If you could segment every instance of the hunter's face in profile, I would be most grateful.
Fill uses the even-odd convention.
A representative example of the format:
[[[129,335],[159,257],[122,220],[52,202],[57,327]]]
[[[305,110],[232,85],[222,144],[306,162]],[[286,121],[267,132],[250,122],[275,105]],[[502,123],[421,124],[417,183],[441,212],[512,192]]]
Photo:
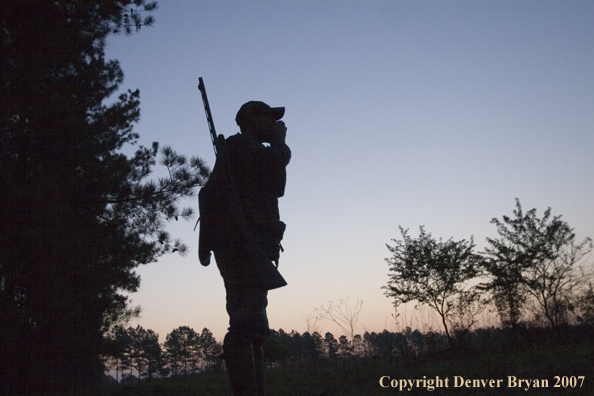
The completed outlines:
[[[284,114],[284,108],[280,107],[276,108],[272,108],[263,102],[255,101],[244,104],[238,113],[236,120],[241,129],[242,133],[248,134],[254,137],[261,142],[269,142],[276,141],[280,139],[284,139],[286,132],[285,122],[279,121]]]
[[[263,142],[270,142],[274,140],[280,135],[285,133],[286,129],[284,122],[276,119],[272,113],[266,113],[258,116],[258,122],[259,126],[255,129],[259,130],[259,140]]]

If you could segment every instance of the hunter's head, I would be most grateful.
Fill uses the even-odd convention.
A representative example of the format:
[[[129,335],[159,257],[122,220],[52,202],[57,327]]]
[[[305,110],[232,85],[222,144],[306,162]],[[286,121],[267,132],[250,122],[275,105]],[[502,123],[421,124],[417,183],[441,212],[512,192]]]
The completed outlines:
[[[236,116],[236,122],[240,128],[241,133],[253,136],[258,140],[262,142],[269,141],[275,129],[276,122],[282,118],[285,111],[285,107],[277,107],[273,108],[261,101],[251,101],[242,105]]]

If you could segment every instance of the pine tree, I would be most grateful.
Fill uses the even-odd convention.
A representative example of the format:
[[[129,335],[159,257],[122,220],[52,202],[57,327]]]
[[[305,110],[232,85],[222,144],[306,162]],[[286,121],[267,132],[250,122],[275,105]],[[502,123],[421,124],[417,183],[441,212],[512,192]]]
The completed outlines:
[[[222,345],[217,342],[212,333],[208,328],[203,328],[203,329],[199,337],[199,346],[201,350],[201,354],[203,357],[206,370],[210,367],[220,361],[220,356],[222,353]]]
[[[200,347],[200,336],[191,328],[187,326],[180,326],[166,336],[166,340],[163,345],[165,350],[170,371],[173,376],[180,375],[186,375],[194,373],[198,371],[198,363],[203,358],[202,351]]]
[[[178,208],[179,199],[195,194],[195,187],[204,183],[209,171],[198,158],[187,159],[169,148],[160,149],[156,142],[150,147],[139,147],[131,157],[124,156],[122,149],[137,142],[139,135],[132,130],[140,115],[139,91],[128,91],[106,105],[106,99],[117,93],[124,75],[117,61],[105,59],[105,37],[119,31],[130,33],[152,23],[152,16],[142,18],[140,14],[154,9],[156,4],[143,1],[111,0],[96,2],[77,0],[8,0],[0,5],[0,314],[0,393],[59,391],[93,383],[104,371],[99,357],[104,347],[104,333],[128,313],[126,292],[136,292],[140,280],[134,268],[152,262],[165,253],[176,251],[184,254],[188,251],[181,241],[172,240],[165,229],[167,221],[180,217],[191,218],[192,210]],[[157,181],[147,179],[160,151],[171,176]]]

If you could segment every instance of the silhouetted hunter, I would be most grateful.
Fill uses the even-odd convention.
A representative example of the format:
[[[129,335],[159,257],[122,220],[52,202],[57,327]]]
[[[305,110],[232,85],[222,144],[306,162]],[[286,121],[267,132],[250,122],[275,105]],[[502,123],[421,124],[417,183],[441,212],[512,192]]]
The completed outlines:
[[[252,101],[244,104],[237,113],[236,121],[242,132],[225,139],[220,135],[214,139],[217,161],[208,183],[200,192],[200,204],[201,219],[199,255],[202,265],[208,265],[210,261],[210,251],[214,252],[218,268],[223,278],[226,290],[226,307],[230,320],[230,326],[223,342],[224,358],[234,395],[264,395],[264,362],[262,345],[269,334],[268,321],[266,311],[268,290],[284,286],[286,282],[277,270],[278,262],[285,225],[279,218],[278,198],[284,195],[286,179],[286,168],[291,156],[291,151],[285,143],[286,129],[284,122],[280,121],[286,110],[282,107],[273,108],[262,102]],[[201,81],[208,122],[212,123],[203,85]],[[269,143],[268,148],[262,143]]]

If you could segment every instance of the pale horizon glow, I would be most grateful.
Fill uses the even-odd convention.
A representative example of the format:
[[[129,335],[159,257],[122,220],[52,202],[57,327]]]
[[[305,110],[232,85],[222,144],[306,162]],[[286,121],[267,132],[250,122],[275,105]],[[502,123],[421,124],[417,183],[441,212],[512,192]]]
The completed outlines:
[[[594,154],[594,3],[585,1],[546,1],[450,2],[372,0],[216,2],[159,0],[155,25],[129,37],[115,36],[108,39],[107,56],[119,60],[126,76],[121,90],[141,89],[141,121],[135,128],[145,146],[154,141],[171,146],[180,154],[200,156],[213,166],[214,156],[198,88],[198,77],[204,78],[217,131],[227,136],[239,132],[233,118],[241,105],[250,99],[286,107],[287,141],[292,150],[285,197],[280,199],[281,217],[288,225],[279,269],[290,285],[269,293],[269,320],[272,329],[306,331],[305,316],[323,304],[345,298],[364,301],[357,332],[394,330],[393,307],[381,288],[388,280],[386,243],[400,237],[399,224],[417,236],[420,224],[436,237],[468,239],[473,235],[478,250],[485,248],[485,238],[497,236],[490,219],[512,214],[517,196],[526,210],[536,208],[540,216],[549,206],[575,229],[578,239],[594,236]],[[142,318],[132,323],[159,332],[161,340],[177,326],[190,326],[199,333],[206,326],[220,342],[227,328],[223,282],[214,264],[204,269],[197,260],[197,232],[193,232],[194,222],[171,224],[171,235],[182,238],[190,247],[189,257],[169,256],[137,269],[142,279],[140,290],[130,297],[143,308]],[[339,328],[321,321],[321,331],[341,335]]]

